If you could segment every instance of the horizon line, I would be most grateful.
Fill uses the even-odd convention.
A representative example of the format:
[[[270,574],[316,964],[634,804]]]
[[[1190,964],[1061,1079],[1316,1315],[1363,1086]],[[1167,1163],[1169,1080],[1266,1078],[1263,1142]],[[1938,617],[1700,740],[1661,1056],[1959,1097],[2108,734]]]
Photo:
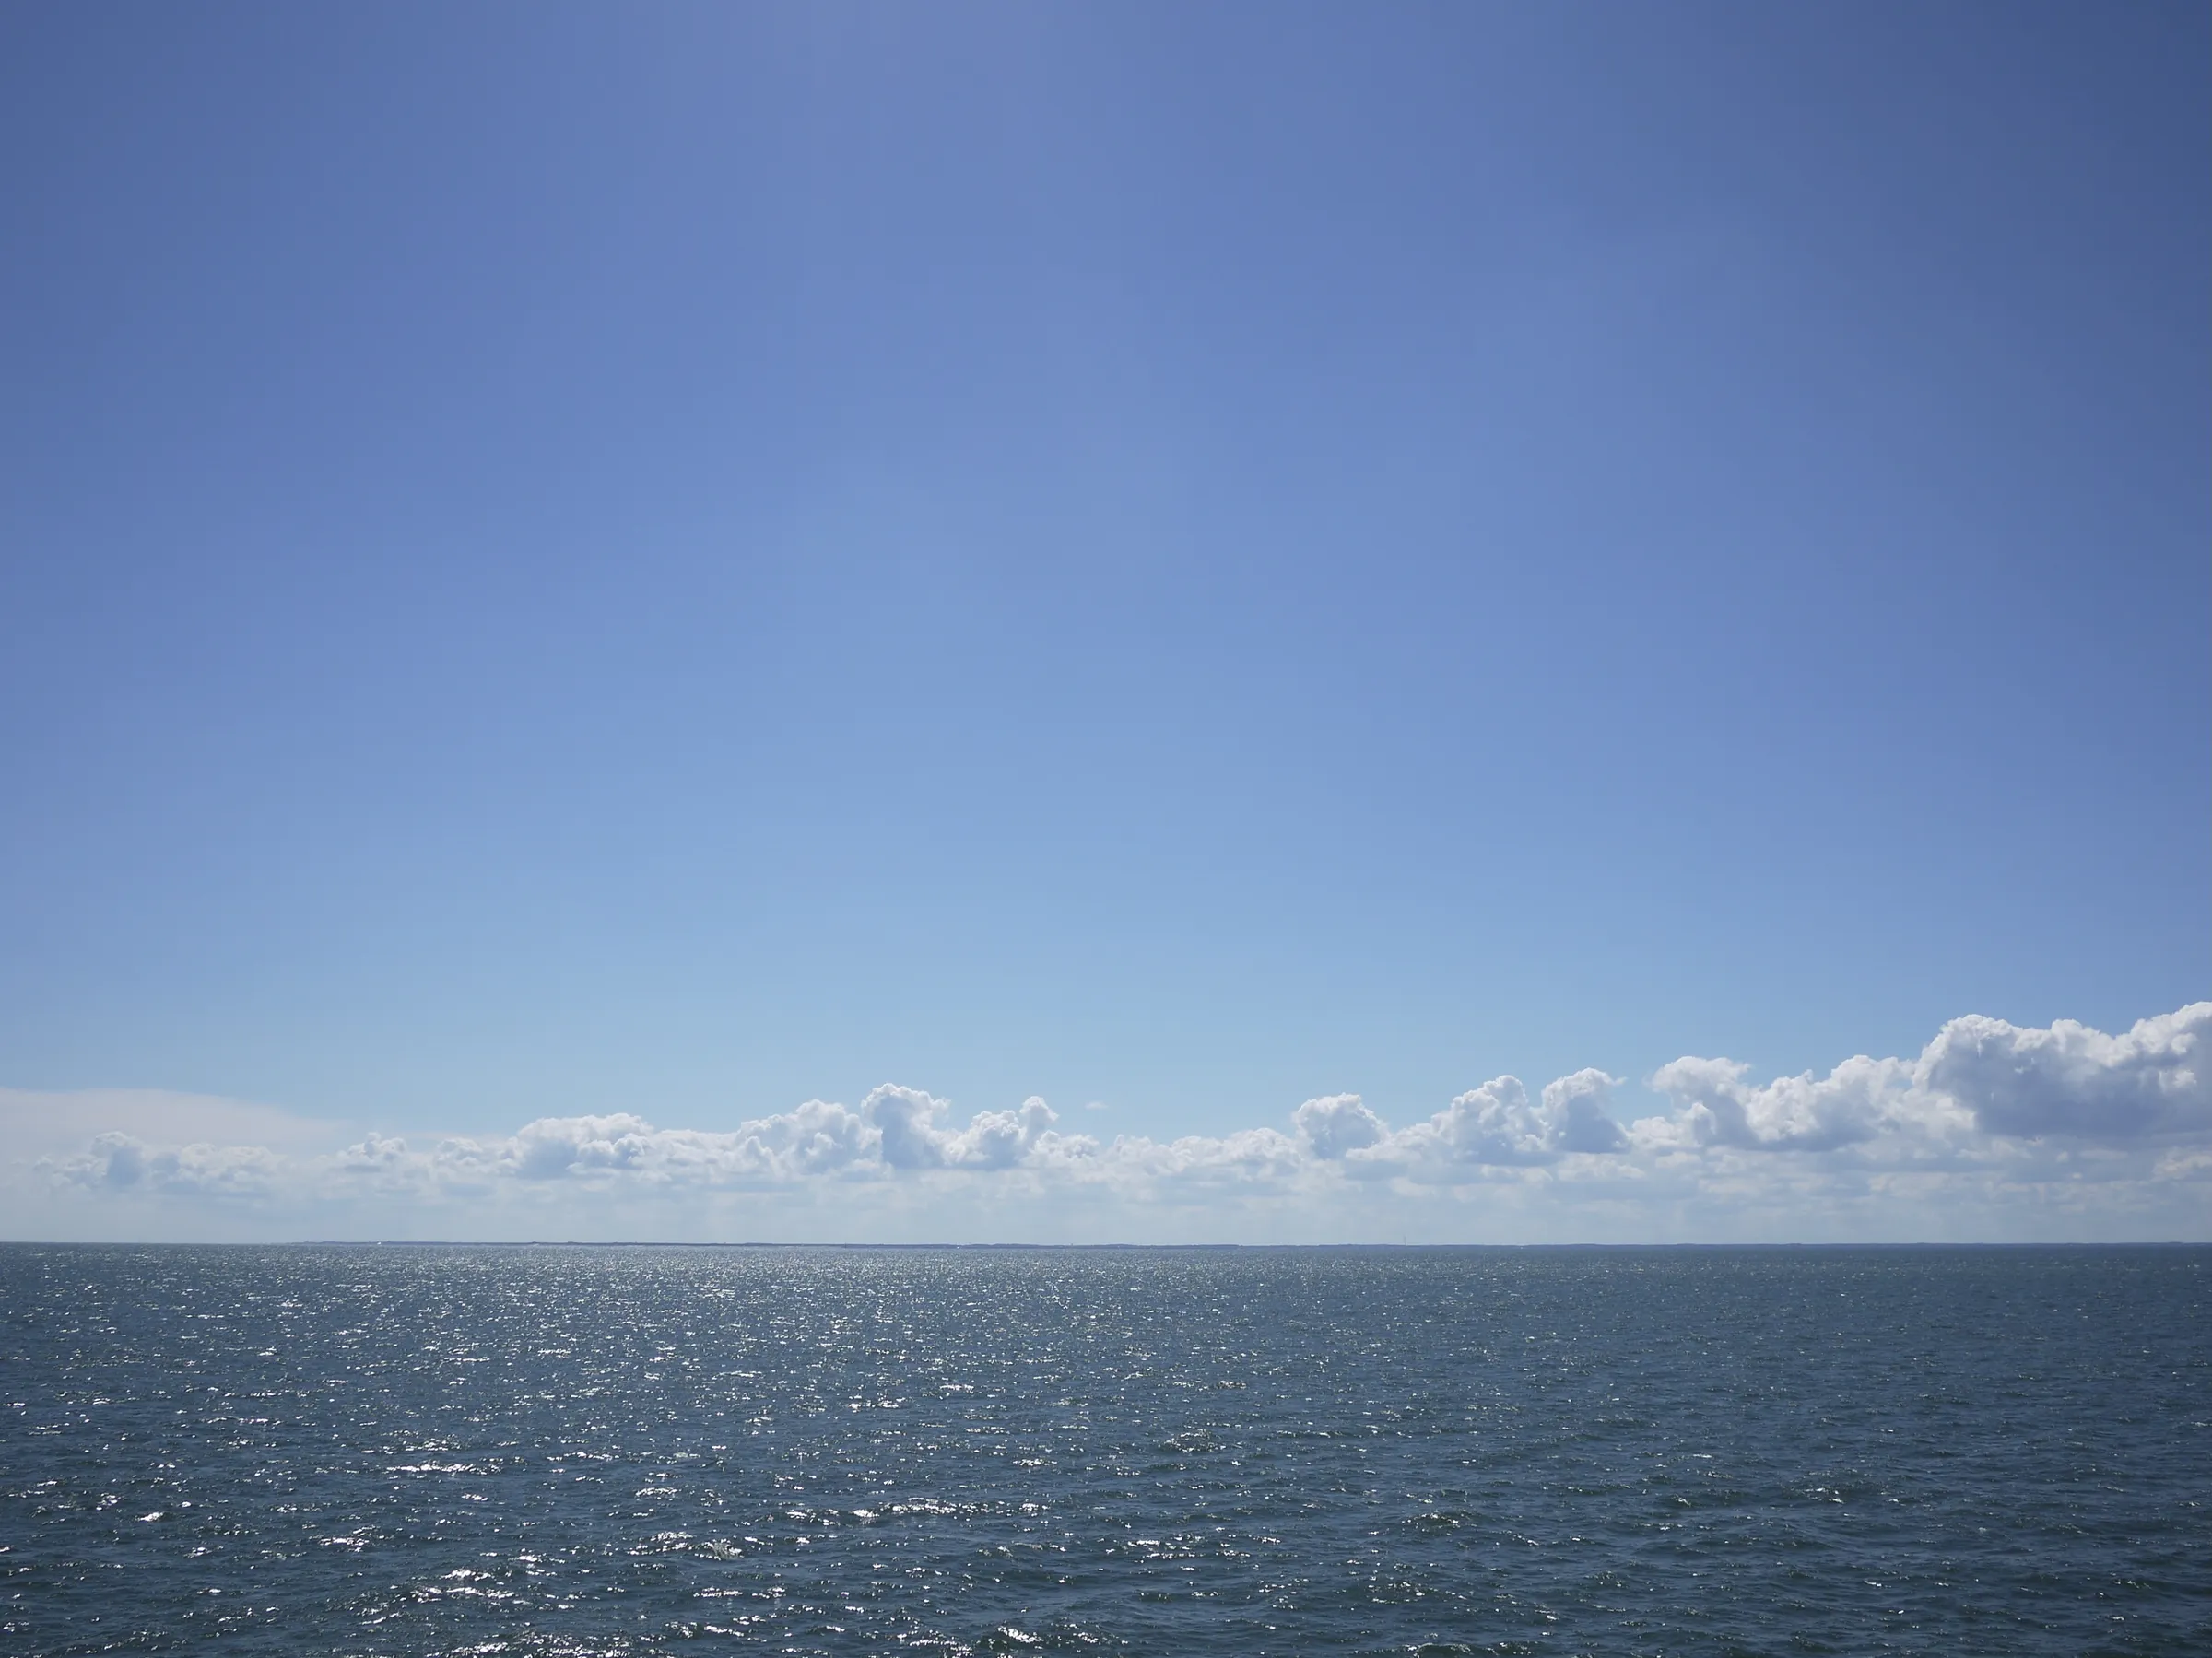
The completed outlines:
[[[0,1239],[0,1248],[265,1249],[279,1248],[377,1249],[614,1249],[1056,1252],[1211,1252],[1518,1251],[1522,1252],[1955,1250],[2212,1249],[2212,1240],[2161,1239],[1987,1241],[1873,1241],[1437,1242],[1346,1241],[1325,1242],[1213,1242],[861,1241],[534,1239],[303,1239],[253,1241],[66,1240]]]

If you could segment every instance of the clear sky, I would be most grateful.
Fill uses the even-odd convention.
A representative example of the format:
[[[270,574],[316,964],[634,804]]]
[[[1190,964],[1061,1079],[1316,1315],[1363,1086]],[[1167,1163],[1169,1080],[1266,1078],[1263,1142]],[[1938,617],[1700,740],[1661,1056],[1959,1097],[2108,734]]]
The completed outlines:
[[[714,1134],[822,1099],[853,1107],[886,1081],[951,1101],[946,1125],[1043,1096],[1068,1134],[1220,1137],[1344,1092],[1406,1125],[1494,1077],[1609,1073],[1618,1123],[1687,1105],[1650,1079],[1681,1055],[1728,1056],[1760,1079],[1922,1050],[1959,1016],[2123,1032],[2212,992],[2212,12],[2198,5],[1294,6],[7,6],[0,39],[0,1085],[24,1100],[159,1089],[424,1139],[608,1112]]]

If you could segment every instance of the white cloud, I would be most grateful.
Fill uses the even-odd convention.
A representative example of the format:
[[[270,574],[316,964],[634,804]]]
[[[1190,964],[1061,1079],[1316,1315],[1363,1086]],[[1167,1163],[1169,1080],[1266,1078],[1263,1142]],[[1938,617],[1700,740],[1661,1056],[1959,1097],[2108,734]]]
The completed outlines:
[[[95,1135],[84,1151],[76,1156],[46,1160],[43,1167],[60,1183],[122,1191],[141,1189],[167,1195],[208,1196],[258,1195],[272,1191],[287,1170],[284,1158],[265,1146],[220,1146],[201,1143],[174,1146],[153,1146],[126,1134],[112,1131]]]
[[[1743,1080],[1747,1067],[1725,1059],[1684,1058],[1660,1068],[1651,1080],[1677,1108],[1673,1117],[1640,1121],[1631,1133],[1653,1149],[1698,1146],[1765,1151],[1832,1152],[1859,1147],[1861,1158],[2017,1157],[2019,1146],[2060,1144],[2120,1147],[2212,1135],[2212,1074],[2206,1069],[2207,1032],[2212,1032],[2212,1002],[2140,1021],[2117,1037],[2066,1019],[2047,1028],[2023,1028],[1977,1015],[1949,1021],[1914,1061],[1854,1056],[1821,1078],[1808,1073],[1753,1087]]]
[[[1679,1116],[1665,1126],[1665,1139],[1678,1144],[1683,1127],[1695,1144],[1761,1150],[1830,1151],[1872,1140],[1886,1130],[1901,1129],[1916,1108],[1912,1066],[1899,1059],[1875,1060],[1861,1056],[1844,1062],[1823,1079],[1807,1073],[1755,1087],[1742,1081],[1748,1067],[1729,1060],[1684,1057],[1658,1069],[1651,1085],[1676,1103]]]
[[[2110,1143],[2129,1143],[2154,1137],[2206,1134],[2212,1127],[2212,1001],[2140,1021],[2124,1035],[2111,1036],[2071,1020],[2059,1020],[2048,1029],[2021,1028],[1974,1015],[1947,1023],[1924,1052],[1922,1068],[1927,1087],[1952,1096],[1974,1113],[1977,1124],[1986,1134],[2019,1136],[2060,1135]]]
[[[814,1099],[787,1113],[746,1122],[731,1132],[661,1128],[630,1113],[537,1119],[506,1138],[449,1138],[422,1152],[411,1151],[406,1141],[373,1135],[319,1166],[325,1178],[367,1177],[387,1186],[481,1190],[507,1182],[745,1189],[785,1185],[876,1161],[882,1137],[865,1114]]]
[[[1554,1143],[1560,1151],[1595,1155],[1618,1151],[1626,1146],[1626,1135],[1609,1112],[1610,1092],[1620,1081],[1595,1068],[1587,1068],[1547,1085],[1542,1095],[1545,1119]]]
[[[1182,1202],[1210,1192],[1278,1193],[1291,1188],[1314,1161],[1305,1143],[1269,1127],[1237,1131],[1223,1136],[1191,1135],[1162,1143],[1141,1136],[1123,1136],[1086,1158],[1082,1174],[1135,1194],[1148,1193]]]
[[[413,1140],[369,1133],[344,1144],[335,1126],[187,1095],[0,1096],[18,1236],[128,1232],[128,1217],[210,1234],[249,1224],[313,1235],[382,1234],[398,1218],[444,1235],[768,1235],[779,1226],[825,1237],[985,1233],[1275,1238],[1423,1234],[1552,1237],[2055,1235],[2204,1235],[2212,1229],[2212,1107],[2204,1063],[2212,1004],[2196,1004],[2111,1036],[2065,1020],[2040,1029],[1974,1016],[1950,1021],[1915,1059],[1853,1057],[1830,1070],[1758,1083],[1738,1061],[1684,1056],[1649,1078],[1665,1109],[1624,1125],[1614,1105],[1620,1079],[1586,1068],[1531,1092],[1517,1077],[1499,1076],[1399,1130],[1354,1093],[1310,1099],[1275,1126],[1162,1139],[1066,1134],[1043,1099],[957,1119],[948,1101],[902,1085],[876,1088],[856,1109],[818,1099],[726,1129],[665,1128],[634,1112],[539,1118],[507,1135]]]
[[[1382,1121],[1355,1093],[1312,1099],[1300,1105],[1293,1114],[1294,1126],[1316,1157],[1324,1159],[1335,1159],[1381,1141],[1388,1132]]]
[[[885,1084],[869,1093],[860,1113],[879,1134],[882,1160],[890,1168],[903,1170],[947,1168],[1007,1169],[1023,1160],[1057,1121],[1057,1115],[1041,1098],[1031,1097],[1016,1111],[977,1113],[964,1130],[950,1132],[940,1124],[947,1103],[917,1089]]]
[[[1553,1164],[1571,1154],[1603,1155],[1618,1152],[1627,1146],[1627,1136],[1606,1110],[1610,1092],[1619,1080],[1599,1070],[1586,1069],[1547,1084],[1535,1105],[1521,1080],[1503,1075],[1453,1099],[1444,1111],[1399,1133],[1382,1135],[1358,1155],[1358,1161],[1371,1170],[1402,1170],[1418,1179],[1447,1180],[1471,1167],[1529,1167]]]

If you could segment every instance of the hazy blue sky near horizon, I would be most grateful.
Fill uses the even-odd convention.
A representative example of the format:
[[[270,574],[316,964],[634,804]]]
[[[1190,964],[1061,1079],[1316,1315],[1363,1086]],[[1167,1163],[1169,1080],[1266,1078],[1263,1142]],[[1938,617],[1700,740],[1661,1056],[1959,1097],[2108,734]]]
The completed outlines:
[[[1733,1055],[1764,1075],[1918,1050],[1958,1014],[2122,1029],[2212,991],[2211,12],[2200,6],[18,6],[0,9],[0,1085],[178,1088],[406,1129],[621,1109],[709,1128],[898,1080],[976,1110],[1105,1101],[1116,1129],[1223,1133],[1342,1089],[1402,1121],[1500,1073],[1646,1075],[1681,1053]]]

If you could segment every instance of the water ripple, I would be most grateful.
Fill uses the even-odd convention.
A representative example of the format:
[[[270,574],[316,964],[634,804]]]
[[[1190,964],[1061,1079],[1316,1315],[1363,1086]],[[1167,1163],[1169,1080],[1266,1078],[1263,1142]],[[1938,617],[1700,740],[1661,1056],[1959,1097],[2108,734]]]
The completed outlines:
[[[1098,1252],[441,1249],[125,1249],[0,1248],[6,1320],[0,1392],[0,1645],[36,1655],[215,1646],[227,1652],[635,1654],[713,1643],[798,1653],[2195,1652],[2212,1650],[2212,1350],[2205,1250]]]

